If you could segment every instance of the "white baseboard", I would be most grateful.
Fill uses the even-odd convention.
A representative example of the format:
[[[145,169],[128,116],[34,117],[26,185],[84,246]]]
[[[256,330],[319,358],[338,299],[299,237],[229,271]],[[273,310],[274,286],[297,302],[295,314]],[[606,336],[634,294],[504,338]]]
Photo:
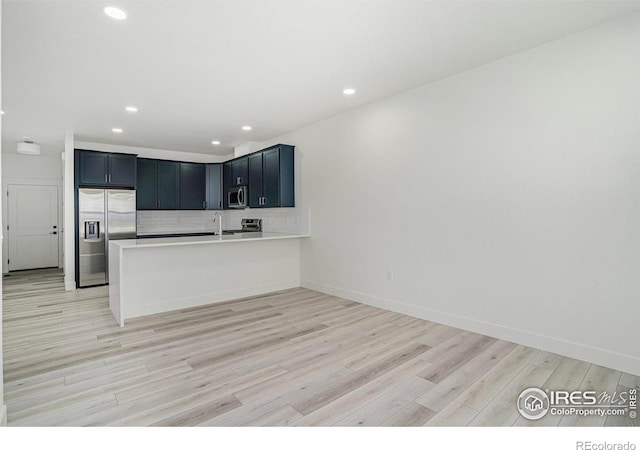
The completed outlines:
[[[71,291],[76,289],[76,285],[75,281],[69,282],[65,281],[65,291]]]
[[[0,409],[0,426],[7,426],[7,409],[6,405],[2,405],[2,406]]]
[[[301,280],[301,286],[306,288],[341,297],[346,299],[438,323],[531,347],[573,358],[640,376],[640,359],[632,356],[549,336],[541,335],[528,331],[512,328],[475,319],[404,303],[371,295],[314,282],[310,280]]]

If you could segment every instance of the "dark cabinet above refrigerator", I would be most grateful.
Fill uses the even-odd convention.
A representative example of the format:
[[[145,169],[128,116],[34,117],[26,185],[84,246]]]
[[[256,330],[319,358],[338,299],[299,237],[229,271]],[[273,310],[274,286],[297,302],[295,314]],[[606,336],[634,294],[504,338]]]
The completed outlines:
[[[76,156],[77,172],[78,176],[76,181],[78,185],[85,186],[113,187],[134,188],[136,184],[136,155],[127,154],[109,153],[85,150],[76,150]]]

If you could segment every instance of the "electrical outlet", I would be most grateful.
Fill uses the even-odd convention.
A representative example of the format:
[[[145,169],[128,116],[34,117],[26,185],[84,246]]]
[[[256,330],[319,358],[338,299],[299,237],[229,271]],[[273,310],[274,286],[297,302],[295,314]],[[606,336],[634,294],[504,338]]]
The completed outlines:
[[[390,281],[394,281],[394,271],[392,270],[388,270],[387,273],[387,280]]]

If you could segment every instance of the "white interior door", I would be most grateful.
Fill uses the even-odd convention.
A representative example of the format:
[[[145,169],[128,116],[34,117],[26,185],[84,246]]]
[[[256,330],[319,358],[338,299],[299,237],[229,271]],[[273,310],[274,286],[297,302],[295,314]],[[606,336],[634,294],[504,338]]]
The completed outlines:
[[[8,185],[8,213],[9,271],[51,267],[58,267],[58,231],[58,186],[14,185]]]

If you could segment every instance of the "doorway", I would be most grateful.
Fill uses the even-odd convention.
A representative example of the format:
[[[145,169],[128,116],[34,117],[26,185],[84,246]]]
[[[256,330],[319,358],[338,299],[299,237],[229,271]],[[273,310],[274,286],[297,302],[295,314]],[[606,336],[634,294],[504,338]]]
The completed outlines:
[[[59,263],[58,195],[58,187],[45,185],[8,185],[8,205],[7,209],[8,221],[7,235],[8,241],[8,270],[12,271],[53,267],[58,267]]]

